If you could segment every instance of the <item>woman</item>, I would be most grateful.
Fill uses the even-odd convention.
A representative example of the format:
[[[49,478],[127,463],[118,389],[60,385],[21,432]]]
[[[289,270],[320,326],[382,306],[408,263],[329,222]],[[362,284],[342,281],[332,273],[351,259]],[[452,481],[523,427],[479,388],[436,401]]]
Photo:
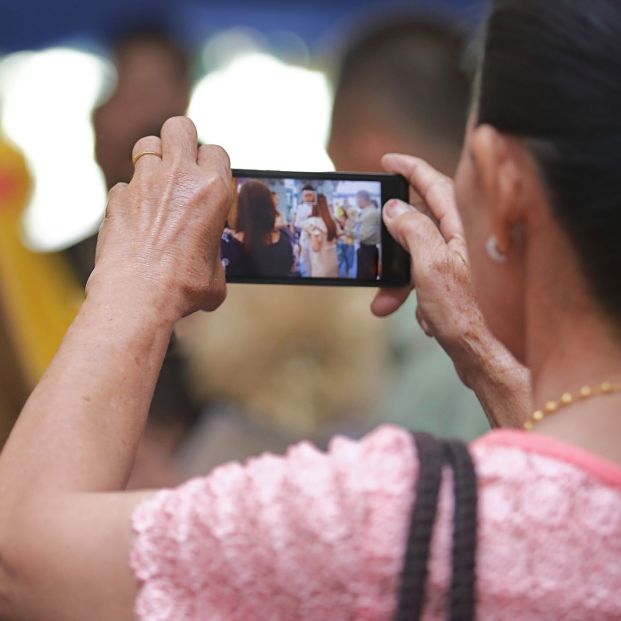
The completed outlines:
[[[236,230],[235,234],[225,233],[221,244],[223,261],[228,275],[242,277],[256,276],[270,278],[283,278],[291,275],[293,263],[293,243],[287,232],[282,228],[277,228],[278,213],[272,192],[263,183],[256,181],[247,181],[241,186],[238,197]]]
[[[301,444],[282,458],[264,456],[243,467],[231,464],[175,490],[127,494],[123,490],[157,374],[175,320],[198,309],[214,310],[226,296],[218,246],[230,199],[228,159],[218,147],[197,147],[195,130],[187,120],[175,119],[164,125],[161,140],[149,137],[136,145],[137,169],[131,184],[113,189],[86,301],[48,372],[30,399],[0,459],[1,618],[30,619],[131,619],[178,619],[355,619],[390,620],[420,463],[407,431],[385,427],[359,443],[336,439],[327,455]],[[477,392],[495,426],[534,428],[533,432],[497,430],[470,446],[478,470],[479,517],[477,619],[617,619],[621,617],[621,335],[621,297],[618,189],[621,89],[621,8],[616,0],[497,0],[493,5],[475,102],[456,185],[416,158],[391,155],[383,160],[388,171],[406,175],[434,218],[395,200],[386,205],[385,223],[392,235],[411,252],[421,325],[450,353],[463,380]],[[444,479],[434,536],[425,619],[444,619],[452,512],[449,477]],[[380,291],[372,307],[377,315],[388,315],[401,305],[410,291]],[[525,372],[489,330],[529,369]]]
[[[345,203],[339,209],[337,220],[341,232],[337,246],[337,253],[340,278],[356,278],[357,269],[356,244],[357,214],[356,209],[348,203],[346,198]]]
[[[320,278],[338,278],[337,246],[338,230],[338,225],[332,217],[326,196],[318,193],[316,203],[313,207],[311,215],[303,224],[303,229],[308,238],[308,253],[310,269],[309,277]]]

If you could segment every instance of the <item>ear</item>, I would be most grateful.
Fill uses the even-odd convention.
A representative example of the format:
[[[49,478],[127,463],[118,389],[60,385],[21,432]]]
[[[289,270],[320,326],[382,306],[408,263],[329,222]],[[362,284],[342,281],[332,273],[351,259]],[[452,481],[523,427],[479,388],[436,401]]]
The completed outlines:
[[[518,224],[524,220],[527,201],[524,198],[524,149],[519,141],[504,135],[489,125],[481,125],[473,130],[470,139],[470,148],[476,172],[480,181],[488,212],[490,234],[496,237],[499,251],[506,254],[512,245],[512,232]]]

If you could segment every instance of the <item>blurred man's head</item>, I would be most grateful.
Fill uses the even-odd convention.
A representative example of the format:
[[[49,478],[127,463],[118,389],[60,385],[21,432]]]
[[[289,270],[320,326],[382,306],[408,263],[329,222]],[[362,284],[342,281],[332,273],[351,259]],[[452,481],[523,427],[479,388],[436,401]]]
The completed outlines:
[[[404,152],[419,155],[446,173],[452,174],[458,161],[469,101],[469,78],[462,66],[465,37],[450,24],[430,19],[402,18],[399,22],[381,26],[368,31],[351,45],[344,55],[337,83],[329,151],[337,170],[381,171],[380,157],[388,152]]]
[[[308,185],[303,187],[302,192],[302,201],[308,204],[313,205],[317,202],[317,197],[316,192],[312,186]]]
[[[371,198],[368,192],[364,191],[359,191],[357,194],[357,203],[359,208],[363,209],[369,206],[372,206]]]
[[[108,185],[129,181],[132,175],[131,150],[136,141],[143,136],[153,134],[158,135],[163,122],[170,117],[184,114],[188,108],[190,87],[189,70],[189,60],[183,48],[161,30],[154,29],[131,31],[120,36],[113,44],[113,51],[117,72],[117,86],[110,98],[95,112],[96,148],[98,161],[104,172]]]

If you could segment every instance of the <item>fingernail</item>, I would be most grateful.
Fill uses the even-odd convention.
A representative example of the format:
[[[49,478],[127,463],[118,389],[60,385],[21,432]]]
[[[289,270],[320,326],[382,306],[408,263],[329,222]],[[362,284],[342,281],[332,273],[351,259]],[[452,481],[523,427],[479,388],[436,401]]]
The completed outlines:
[[[388,217],[394,219],[399,217],[411,211],[412,207],[406,203],[397,199],[392,199],[386,204],[385,208],[385,212]]]

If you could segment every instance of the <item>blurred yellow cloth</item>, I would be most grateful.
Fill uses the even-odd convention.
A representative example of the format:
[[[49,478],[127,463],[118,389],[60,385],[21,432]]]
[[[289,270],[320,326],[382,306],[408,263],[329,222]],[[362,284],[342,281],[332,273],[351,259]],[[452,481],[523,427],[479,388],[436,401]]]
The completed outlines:
[[[24,376],[31,386],[37,382],[55,354],[66,331],[73,320],[83,297],[83,293],[62,255],[36,253],[25,247],[22,241],[21,219],[30,195],[31,181],[24,159],[18,151],[0,138],[0,303],[16,354]]]

